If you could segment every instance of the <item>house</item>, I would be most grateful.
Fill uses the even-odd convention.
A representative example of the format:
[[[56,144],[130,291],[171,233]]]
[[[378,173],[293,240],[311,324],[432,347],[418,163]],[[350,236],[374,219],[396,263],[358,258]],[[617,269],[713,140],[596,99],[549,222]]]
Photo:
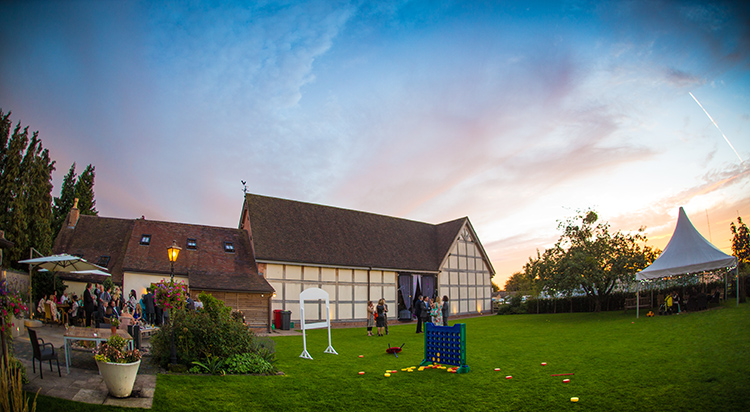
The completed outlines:
[[[151,284],[170,278],[170,264],[166,250],[175,241],[182,249],[174,265],[175,281],[186,282],[193,297],[202,292],[210,293],[234,309],[243,311],[248,324],[257,328],[270,329],[270,300],[274,290],[264,277],[259,275],[246,230],[139,219],[123,219],[81,215],[75,206],[69,214],[66,224],[57,235],[53,249],[54,253],[66,253],[79,256],[108,269],[115,284],[121,286],[126,296],[130,290],[135,290],[139,298]],[[81,295],[87,281],[102,282],[102,276],[93,275],[60,274],[69,286],[69,290]]]
[[[384,298],[390,307],[390,319],[410,319],[414,301],[419,294],[437,298],[448,295],[451,315],[486,313],[491,311],[491,278],[496,273],[468,217],[439,224],[432,224],[358,211],[246,193],[238,228],[247,231],[259,273],[267,279],[276,292],[272,302],[272,309],[290,310],[292,320],[299,320],[299,293],[305,289],[318,286],[330,294],[330,319],[340,322],[366,321],[366,302]],[[325,319],[325,305],[321,303],[306,303],[305,316]]]

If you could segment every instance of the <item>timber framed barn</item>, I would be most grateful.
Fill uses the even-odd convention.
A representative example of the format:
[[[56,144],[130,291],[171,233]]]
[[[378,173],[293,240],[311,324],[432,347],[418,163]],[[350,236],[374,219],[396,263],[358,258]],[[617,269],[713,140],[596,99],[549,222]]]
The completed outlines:
[[[436,298],[449,297],[450,316],[491,312],[491,278],[496,273],[468,217],[462,218],[436,225],[376,214],[246,193],[239,226],[248,232],[259,273],[264,276],[276,291],[272,304],[273,309],[291,310],[291,319],[299,320],[299,293],[306,288],[317,286],[330,294],[330,319],[339,322],[366,320],[366,301],[384,298],[389,306],[389,319],[411,320],[414,301],[419,294]],[[325,319],[325,304],[306,303],[305,315]]]

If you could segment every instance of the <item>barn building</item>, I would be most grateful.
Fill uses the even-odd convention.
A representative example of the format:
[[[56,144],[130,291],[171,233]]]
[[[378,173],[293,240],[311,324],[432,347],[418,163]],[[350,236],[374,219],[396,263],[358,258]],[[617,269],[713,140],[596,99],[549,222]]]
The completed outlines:
[[[292,320],[299,320],[299,293],[306,288],[318,286],[330,294],[330,319],[340,322],[353,322],[366,320],[366,301],[384,298],[390,307],[389,318],[410,319],[414,300],[419,294],[436,298],[448,295],[451,315],[488,313],[491,309],[491,278],[496,273],[468,217],[439,224],[432,224],[364,212],[246,193],[239,226],[247,231],[259,273],[267,279],[276,292],[272,302],[272,309],[290,310]],[[305,309],[306,317],[315,316],[325,320],[325,304],[308,303]]]

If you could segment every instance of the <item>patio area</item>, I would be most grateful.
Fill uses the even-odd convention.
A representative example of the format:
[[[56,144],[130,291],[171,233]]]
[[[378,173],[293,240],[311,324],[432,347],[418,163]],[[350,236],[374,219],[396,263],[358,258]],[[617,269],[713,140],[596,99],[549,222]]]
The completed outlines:
[[[39,338],[54,345],[60,364],[60,369],[62,376],[58,376],[57,365],[53,360],[53,370],[49,371],[49,362],[45,362],[41,365],[44,369],[44,379],[40,378],[39,363],[36,363],[36,373],[32,371],[32,364],[33,354],[28,332],[24,330],[19,336],[13,339],[15,356],[26,366],[26,374],[30,382],[24,386],[24,390],[35,394],[38,390],[41,395],[87,403],[139,408],[151,408],[156,381],[156,374],[160,369],[150,364],[150,357],[148,353],[149,343],[149,338],[145,336],[141,346],[146,349],[131,396],[127,398],[116,398],[109,396],[105,383],[99,374],[97,365],[90,350],[76,349],[71,350],[71,358],[70,373],[66,373],[63,335],[66,329],[59,325],[45,324],[35,329]]]

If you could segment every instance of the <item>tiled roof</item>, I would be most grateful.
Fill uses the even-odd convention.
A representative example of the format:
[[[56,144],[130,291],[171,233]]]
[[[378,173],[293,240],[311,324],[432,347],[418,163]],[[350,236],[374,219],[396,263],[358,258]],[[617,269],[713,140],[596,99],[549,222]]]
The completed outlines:
[[[207,290],[217,290],[255,292],[272,292],[273,288],[257,271],[257,266],[251,252],[248,235],[244,230],[138,219],[132,220],[105,218],[94,216],[81,216],[73,229],[63,228],[55,241],[55,253],[82,254],[84,258],[94,263],[103,255],[111,256],[109,267],[113,282],[122,284],[124,271],[161,274],[168,275],[170,271],[170,263],[167,256],[167,249],[174,239],[182,249],[174,266],[176,275],[187,275],[191,287]],[[196,239],[197,247],[194,251],[186,248],[187,238]],[[141,237],[145,234],[151,235],[149,245],[140,245]],[[224,242],[232,242],[234,253],[225,253]]]
[[[80,256],[92,263],[98,264],[101,256],[110,256],[107,268],[112,275],[112,282],[122,285],[123,275],[122,263],[126,252],[127,242],[131,235],[133,224],[133,220],[81,215],[74,229],[63,227],[55,240],[53,254],[65,253]],[[94,278],[88,278],[77,276],[82,280],[93,280]],[[101,277],[95,280],[102,281]],[[72,278],[76,275],[67,276]]]
[[[469,221],[466,217],[437,225],[370,213],[246,193],[245,203],[256,259],[260,261],[273,261],[341,266],[364,267],[398,270],[427,271],[433,272],[437,271],[461,229]]]

